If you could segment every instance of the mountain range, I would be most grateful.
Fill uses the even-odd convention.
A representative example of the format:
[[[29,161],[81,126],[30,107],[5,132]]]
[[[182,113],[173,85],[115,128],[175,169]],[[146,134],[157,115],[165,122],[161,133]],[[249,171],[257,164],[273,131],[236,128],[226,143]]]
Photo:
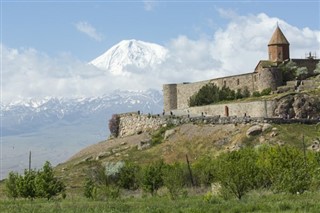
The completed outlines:
[[[2,163],[0,177],[2,179],[6,177],[9,171],[16,171],[21,172],[28,167],[28,160],[29,150],[32,154],[32,168],[39,168],[47,159],[54,165],[66,160],[75,153],[86,146],[93,144],[106,139],[109,135],[108,122],[112,114],[137,111],[144,113],[161,113],[163,104],[162,95],[160,91],[151,89],[142,91],[126,91],[115,88],[113,92],[101,96],[91,97],[72,98],[60,97],[32,98],[14,101],[6,104],[1,103],[1,117],[2,121],[1,130],[2,152],[1,159]],[[109,72],[113,75],[122,75],[134,70],[138,71],[147,67],[156,65],[163,62],[168,51],[163,47],[155,44],[134,40],[125,40],[112,47],[103,54],[89,63],[104,71]],[[129,66],[135,69],[127,69]]]

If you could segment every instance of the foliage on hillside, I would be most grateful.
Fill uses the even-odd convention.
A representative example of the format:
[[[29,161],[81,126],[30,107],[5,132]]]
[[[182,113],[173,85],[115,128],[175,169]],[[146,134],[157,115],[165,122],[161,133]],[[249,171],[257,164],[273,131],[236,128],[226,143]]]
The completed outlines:
[[[236,91],[232,90],[228,87],[224,86],[220,88],[213,83],[209,83],[205,85],[199,90],[199,91],[189,98],[189,105],[190,107],[194,106],[198,106],[207,105],[215,103],[222,101],[235,100],[245,98],[250,96],[250,92],[249,92],[247,87],[246,86],[243,90],[239,89]]]
[[[65,190],[64,184],[54,176],[53,171],[51,164],[47,161],[44,165],[42,169],[37,171],[33,170],[25,170],[24,175],[19,175],[18,173],[10,172],[7,180],[6,181],[6,191],[8,196],[15,199],[20,197],[33,199],[37,197],[40,198],[47,198],[48,200],[57,195]]]

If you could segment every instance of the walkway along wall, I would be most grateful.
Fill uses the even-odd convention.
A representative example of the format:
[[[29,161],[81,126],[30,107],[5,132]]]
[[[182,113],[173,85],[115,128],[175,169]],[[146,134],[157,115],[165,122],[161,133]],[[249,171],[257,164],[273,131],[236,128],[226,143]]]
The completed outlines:
[[[258,101],[238,103],[219,104],[202,106],[192,107],[182,110],[174,110],[172,111],[174,115],[186,115],[195,116],[199,115],[212,116],[222,116],[220,117],[233,116],[244,117],[244,116],[269,118],[274,117],[274,110],[276,106],[276,101],[269,101],[265,100],[263,101]],[[228,114],[226,116],[226,109]]]
[[[270,118],[275,117],[273,113],[276,105],[275,101],[255,101],[251,102],[222,104],[193,107],[183,110],[173,110],[172,115],[141,115],[136,112],[120,114],[119,131],[119,137],[121,137],[155,130],[169,123],[178,124],[192,122],[196,120],[203,120],[205,119],[212,123],[237,123],[250,120],[255,121],[262,121],[266,118]],[[228,116],[226,116],[226,108],[228,111]]]

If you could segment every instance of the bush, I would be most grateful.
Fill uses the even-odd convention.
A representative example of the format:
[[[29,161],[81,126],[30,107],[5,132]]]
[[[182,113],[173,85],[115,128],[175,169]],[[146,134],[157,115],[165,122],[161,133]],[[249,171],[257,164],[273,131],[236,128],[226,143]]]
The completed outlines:
[[[141,166],[128,162],[126,162],[119,172],[119,176],[118,185],[123,188],[131,190],[134,190],[138,188],[139,186],[138,174],[139,174],[141,168],[139,167]]]
[[[185,171],[184,167],[180,164],[178,163],[176,163],[172,165],[167,165],[164,167],[163,174],[163,180],[164,186],[166,186],[169,191],[170,195],[170,198],[174,200],[175,199],[178,197],[182,190],[185,185]]]
[[[140,178],[141,185],[144,191],[151,193],[152,196],[156,195],[158,189],[163,186],[163,170],[164,164],[163,160],[159,160],[161,161],[157,161],[148,165],[142,169],[142,173],[140,177],[141,179]]]
[[[119,115],[115,114],[114,113],[109,121],[109,128],[111,136],[116,137],[119,135],[119,131],[120,119]]]
[[[37,194],[38,197],[44,197],[48,199],[48,200],[59,193],[64,191],[65,187],[64,184],[55,177],[54,176],[53,169],[50,163],[51,162],[46,161],[42,169],[43,170],[38,171],[36,176],[35,178],[35,182]]]
[[[192,165],[192,166],[194,173],[195,181],[197,185],[199,185],[210,186],[215,180],[216,182],[216,172],[217,174],[216,168],[216,164],[215,159],[214,159],[209,156],[204,156],[200,158]]]
[[[19,174],[17,173],[11,172],[10,171],[9,176],[6,182],[5,181],[6,190],[8,197],[12,198],[16,199],[19,195],[18,187],[17,187],[19,179]]]
[[[296,192],[302,193],[310,188],[311,183],[312,179],[311,174],[312,170],[308,161],[305,157],[302,151],[294,147],[288,146],[283,147],[268,147],[260,150],[259,159],[259,166],[264,173],[265,179],[268,179],[271,183],[271,188],[277,192],[288,192],[294,194],[298,193]]]
[[[261,96],[269,95],[271,93],[272,89],[271,88],[267,88],[263,90],[262,90],[260,94],[261,94]]]
[[[8,179],[6,182],[6,190],[9,197],[15,198],[20,197],[33,199],[37,197],[50,199],[54,196],[58,195],[59,193],[64,191],[65,187],[63,183],[54,176],[52,168],[50,162],[46,161],[42,169],[37,171],[33,170],[25,170],[23,176],[16,173],[10,172]]]
[[[96,198],[96,187],[94,181],[90,178],[86,178],[86,180],[84,184],[84,196],[87,198],[93,199]]]
[[[189,101],[189,105],[190,107],[195,106],[207,105],[220,101],[220,97],[218,97],[222,94],[219,94],[219,89],[215,84],[211,83],[204,85],[197,93],[190,97]]]
[[[222,189],[223,190],[234,195],[239,199],[241,199],[243,195],[249,191],[257,186],[257,178],[259,173],[259,169],[256,164],[257,160],[257,153],[253,149],[245,148],[238,151],[234,151],[229,153],[225,153],[218,157],[218,161],[217,176],[218,180],[221,185]]]
[[[261,95],[259,91],[254,91],[252,95],[254,97],[260,97]]]

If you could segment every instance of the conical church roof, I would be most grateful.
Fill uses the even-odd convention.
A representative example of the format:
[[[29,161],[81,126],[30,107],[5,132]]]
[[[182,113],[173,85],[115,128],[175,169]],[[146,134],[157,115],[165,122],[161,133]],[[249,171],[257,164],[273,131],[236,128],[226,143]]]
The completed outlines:
[[[271,38],[271,39],[268,44],[268,45],[283,44],[289,44],[289,42],[288,41],[279,27],[278,25],[277,27]]]

